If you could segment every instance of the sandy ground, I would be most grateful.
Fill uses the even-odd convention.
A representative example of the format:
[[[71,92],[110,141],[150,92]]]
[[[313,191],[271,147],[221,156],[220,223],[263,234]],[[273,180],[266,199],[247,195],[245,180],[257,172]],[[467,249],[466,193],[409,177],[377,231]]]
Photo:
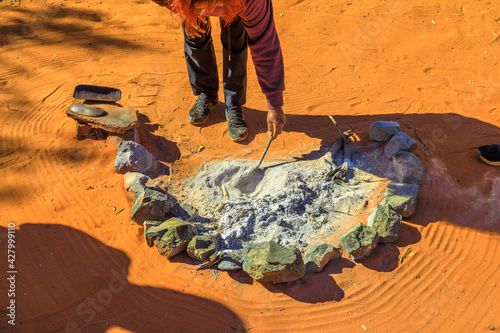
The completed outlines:
[[[376,1],[274,1],[275,16],[284,54],[286,73],[285,110],[288,120],[285,131],[272,145],[266,159],[278,161],[313,157],[338,138],[327,115],[334,115],[343,128],[354,128],[360,145],[368,144],[368,127],[375,120],[397,120],[412,137],[414,128],[429,148],[416,151],[427,169],[415,215],[405,220],[401,239],[391,245],[379,246],[370,257],[355,263],[346,257],[328,265],[322,273],[309,276],[306,284],[274,285],[251,282],[245,275],[197,271],[185,255],[170,261],[145,245],[141,228],[129,220],[132,203],[123,188],[123,178],[112,171],[117,147],[92,140],[76,141],[75,122],[64,115],[76,84],[110,85],[123,90],[122,105],[139,109],[141,121],[140,136],[144,145],[178,177],[186,175],[202,163],[229,158],[258,159],[268,139],[265,130],[266,103],[249,62],[248,102],[245,111],[251,129],[249,138],[240,145],[229,141],[222,106],[203,128],[188,125],[185,114],[193,102],[184,64],[181,29],[168,12],[149,1],[24,1],[0,3],[0,155],[1,313],[0,330],[8,332],[235,332],[299,332],[481,332],[500,327],[500,256],[500,169],[480,163],[472,153],[476,146],[500,142],[500,68],[500,2],[465,0],[459,3],[440,0]],[[15,224],[15,298],[7,296],[7,226]],[[6,324],[9,299],[15,299],[16,327]],[[222,63],[218,31],[214,29],[218,59]],[[404,262],[398,259],[409,248]],[[198,154],[200,144],[207,148]]]

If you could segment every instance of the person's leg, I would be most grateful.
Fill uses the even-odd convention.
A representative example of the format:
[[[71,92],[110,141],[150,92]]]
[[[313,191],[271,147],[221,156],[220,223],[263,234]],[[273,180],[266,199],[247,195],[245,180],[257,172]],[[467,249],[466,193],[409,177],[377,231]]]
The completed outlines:
[[[218,103],[218,92],[219,80],[215,54],[211,34],[210,20],[207,17],[208,24],[204,25],[200,24],[207,31],[200,37],[190,37],[183,28],[184,40],[184,49],[187,68],[190,83],[192,88],[193,94],[198,96],[198,100],[188,114],[188,121],[193,124],[197,125],[203,123],[208,119],[209,113]]]
[[[239,16],[234,21],[227,25],[220,18],[221,30],[221,40],[223,47],[223,85],[225,102],[228,107],[245,105],[246,101],[247,71],[247,34]]]
[[[239,17],[237,17],[232,23],[227,26],[221,18],[221,40],[223,47],[223,85],[225,101],[227,106],[226,113],[226,118],[228,121],[228,132],[231,139],[237,142],[245,140],[248,135],[248,127],[244,120],[241,106],[246,103],[247,67],[247,36],[246,31]]]
[[[184,40],[184,50],[189,78],[194,95],[198,95],[203,92],[207,94],[210,97],[217,96],[219,80],[215,54],[211,34],[210,18],[207,18],[209,23],[205,26],[200,23],[200,26],[208,30],[200,37],[190,37],[183,28]]]

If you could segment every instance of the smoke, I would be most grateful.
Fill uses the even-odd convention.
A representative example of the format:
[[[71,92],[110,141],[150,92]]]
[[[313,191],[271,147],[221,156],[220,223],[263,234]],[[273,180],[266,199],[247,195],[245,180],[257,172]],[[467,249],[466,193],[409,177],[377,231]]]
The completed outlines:
[[[444,163],[438,159],[434,158],[429,161],[431,166],[426,173],[426,181],[432,189],[432,193],[433,199],[441,201],[440,206],[452,207],[455,212],[450,212],[475,224],[480,223],[489,228],[499,228],[500,216],[500,175],[494,166],[491,171],[475,178],[478,182],[468,187],[465,187],[449,176],[448,171]]]

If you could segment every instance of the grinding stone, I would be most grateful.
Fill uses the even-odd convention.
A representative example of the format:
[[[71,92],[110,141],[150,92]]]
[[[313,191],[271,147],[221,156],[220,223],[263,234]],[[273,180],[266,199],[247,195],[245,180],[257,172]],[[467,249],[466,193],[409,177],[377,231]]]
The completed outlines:
[[[101,129],[112,133],[121,134],[125,133],[125,132],[138,126],[139,124],[137,115],[138,111],[134,109],[126,107],[122,107],[112,103],[106,103],[84,104],[84,105],[103,110],[106,113],[99,117],[81,114],[73,112],[72,109],[74,105],[78,105],[80,103],[76,103],[66,110],[66,115],[81,123],[89,124],[93,127]]]
[[[103,109],[84,104],[75,104],[70,107],[70,111],[71,111],[78,114],[93,117],[97,117],[101,116],[106,113]]]

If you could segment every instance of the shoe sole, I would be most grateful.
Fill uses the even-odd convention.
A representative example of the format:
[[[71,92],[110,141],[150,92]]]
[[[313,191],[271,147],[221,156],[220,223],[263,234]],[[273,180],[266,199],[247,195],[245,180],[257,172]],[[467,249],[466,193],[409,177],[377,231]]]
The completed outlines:
[[[487,159],[482,156],[480,150],[478,149],[475,150],[475,155],[479,158],[485,163],[489,165],[496,166],[500,166],[500,161],[491,161]]]
[[[245,140],[248,136],[248,131],[247,131],[244,137],[240,138],[234,139],[230,137],[230,139],[234,142],[240,142]]]
[[[193,125],[199,125],[205,123],[208,119],[209,117],[206,118],[206,119],[200,122],[191,121],[188,117],[188,122]]]

